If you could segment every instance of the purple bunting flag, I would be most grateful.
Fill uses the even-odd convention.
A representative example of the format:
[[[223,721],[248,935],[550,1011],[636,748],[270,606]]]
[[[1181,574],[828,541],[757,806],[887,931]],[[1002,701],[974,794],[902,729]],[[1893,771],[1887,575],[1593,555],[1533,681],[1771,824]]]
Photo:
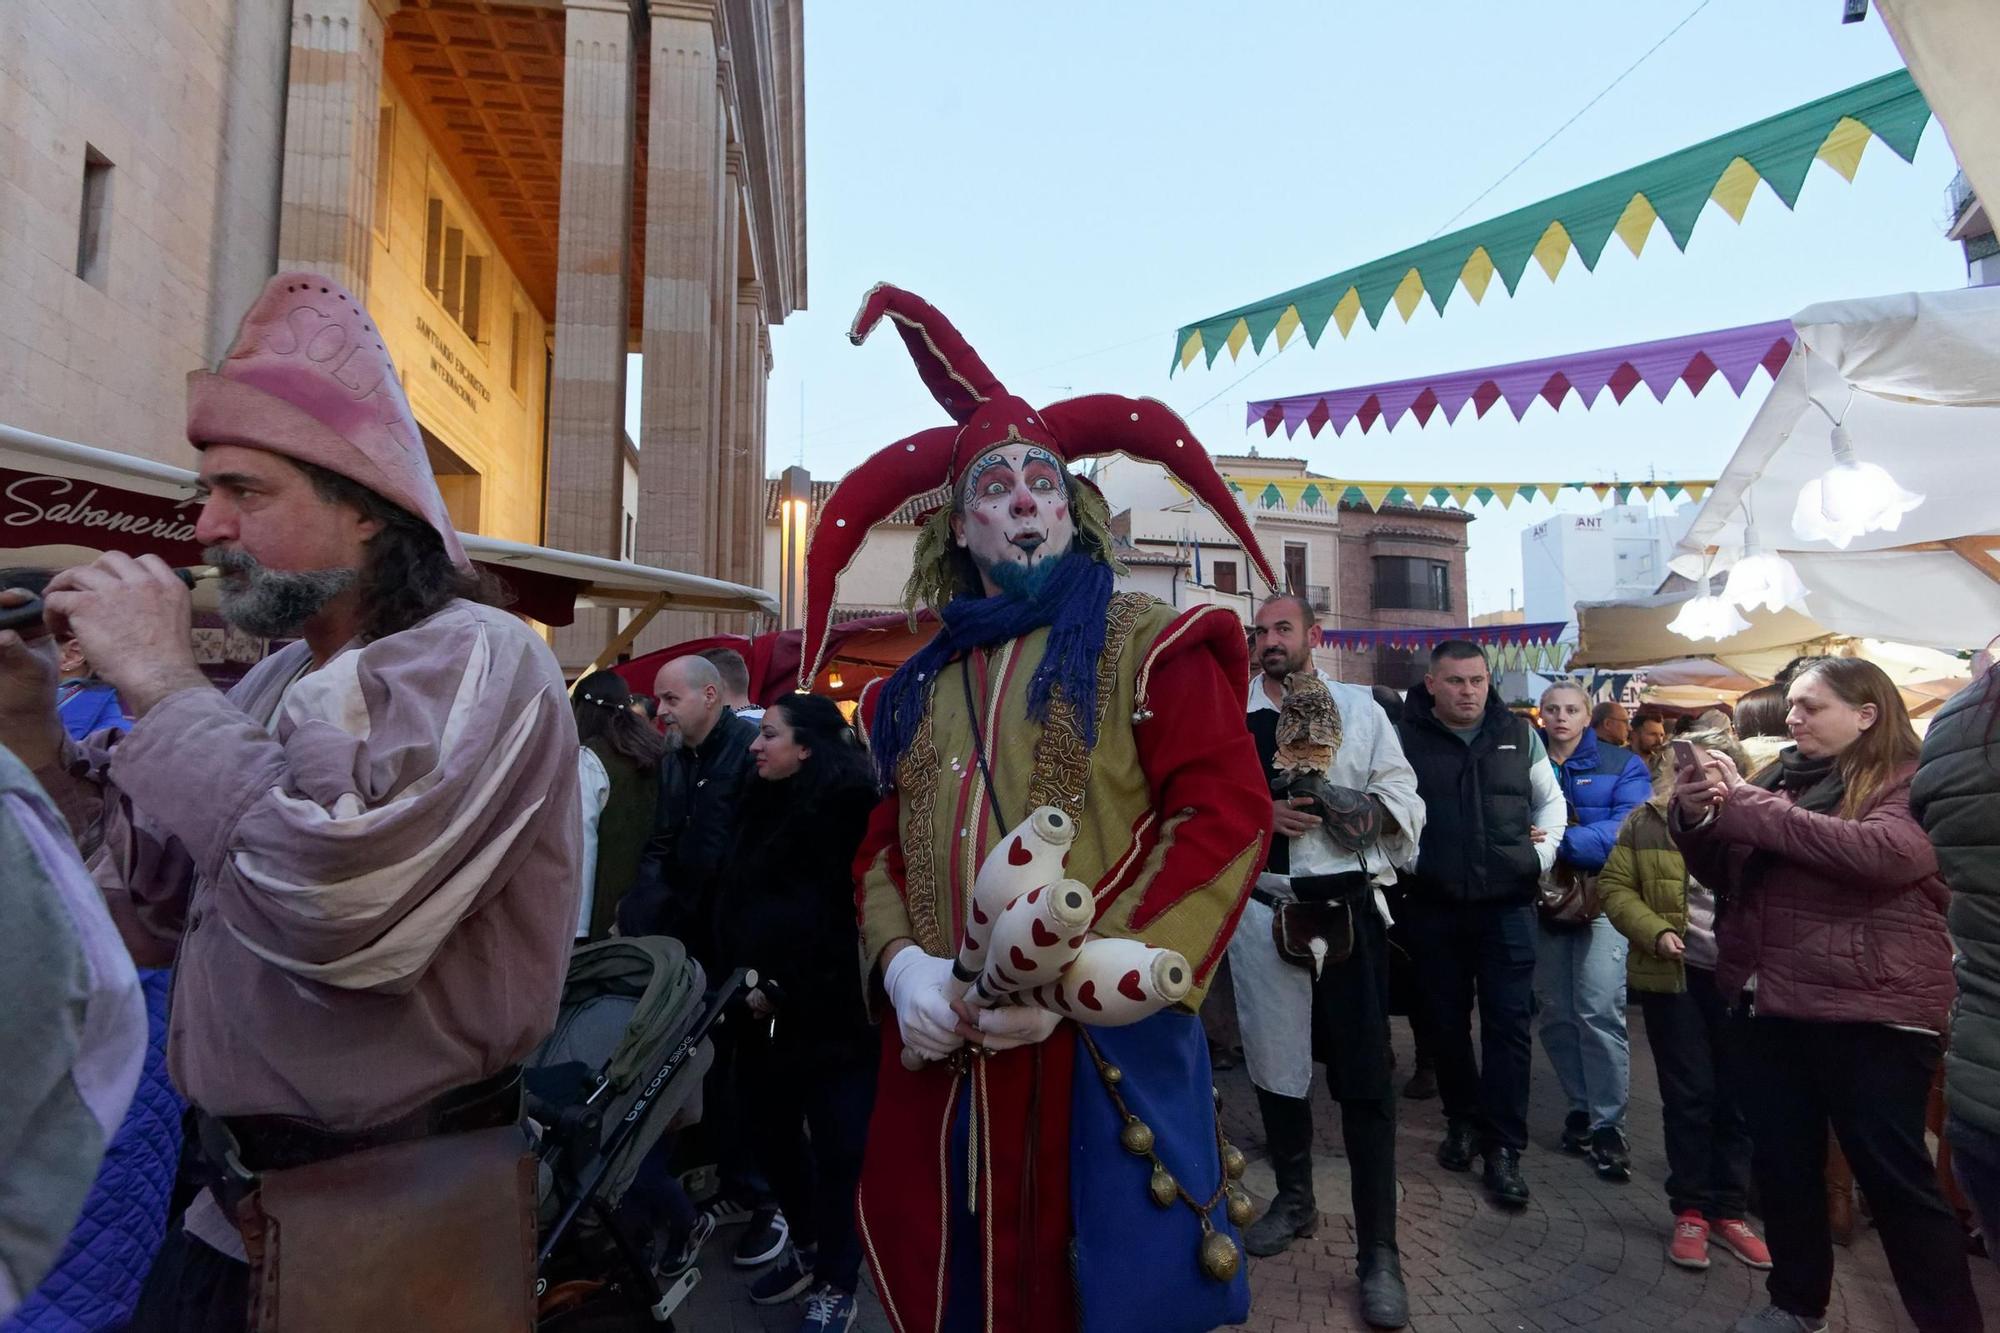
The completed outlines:
[[[1797,335],[1789,320],[1781,320],[1655,341],[1325,392],[1249,402],[1246,424],[1261,424],[1270,436],[1282,425],[1289,437],[1303,425],[1312,436],[1329,425],[1337,435],[1355,421],[1365,433],[1379,420],[1391,429],[1407,414],[1424,426],[1440,411],[1449,423],[1470,402],[1480,418],[1502,401],[1518,420],[1538,397],[1557,410],[1573,395],[1588,409],[1607,388],[1620,405],[1642,384],[1660,401],[1680,382],[1697,395],[1719,374],[1735,393],[1742,396],[1759,366],[1775,378],[1791,352]]]

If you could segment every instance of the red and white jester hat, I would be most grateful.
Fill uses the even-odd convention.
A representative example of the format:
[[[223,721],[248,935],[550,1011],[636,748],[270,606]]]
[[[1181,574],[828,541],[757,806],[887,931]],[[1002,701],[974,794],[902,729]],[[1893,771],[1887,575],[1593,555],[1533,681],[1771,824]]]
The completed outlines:
[[[824,653],[837,579],[855,557],[869,530],[911,501],[944,485],[958,486],[967,467],[991,449],[1015,441],[1040,446],[1066,462],[1115,454],[1161,465],[1228,527],[1269,587],[1281,587],[1240,506],[1188,425],[1173,410],[1153,399],[1099,393],[1060,401],[1039,410],[1008,392],[948,320],[921,297],[886,283],[870,289],[851,327],[849,339],[859,346],[884,316],[892,320],[908,348],[922,380],[956,424],[922,430],[880,450],[842,478],[816,517],[807,552],[805,621],[800,656],[802,685],[809,688]]]

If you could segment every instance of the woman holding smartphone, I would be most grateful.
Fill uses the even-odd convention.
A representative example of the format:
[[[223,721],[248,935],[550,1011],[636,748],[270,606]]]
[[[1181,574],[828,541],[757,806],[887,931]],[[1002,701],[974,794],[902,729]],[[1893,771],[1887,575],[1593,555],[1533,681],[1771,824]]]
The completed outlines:
[[[1931,845],[1909,808],[1919,744],[1899,695],[1881,669],[1861,659],[1825,658],[1806,665],[1789,685],[1787,723],[1793,742],[1774,765],[1747,782],[1725,753],[1707,752],[1696,769],[1677,770],[1669,828],[1692,876],[1718,893],[1716,983],[1733,1014],[1729,1032],[1771,1251],[1770,1307],[1737,1323],[1738,1333],[1812,1333],[1823,1328],[1834,1265],[1822,1179],[1830,1124],[1869,1200],[1903,1304],[1922,1333],[1982,1327],[1959,1224],[1941,1196],[1924,1137],[1926,1104],[1954,991],[1944,913],[1949,898]]]

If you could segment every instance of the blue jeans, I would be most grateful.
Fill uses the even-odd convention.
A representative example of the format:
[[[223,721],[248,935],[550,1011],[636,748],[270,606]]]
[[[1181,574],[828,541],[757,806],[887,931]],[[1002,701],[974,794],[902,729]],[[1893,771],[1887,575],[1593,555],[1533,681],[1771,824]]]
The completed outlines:
[[[1534,985],[1542,1044],[1562,1087],[1570,1112],[1588,1114],[1592,1130],[1623,1126],[1628,1101],[1630,1059],[1625,1010],[1628,941],[1601,915],[1586,926],[1561,931],[1538,925]]]

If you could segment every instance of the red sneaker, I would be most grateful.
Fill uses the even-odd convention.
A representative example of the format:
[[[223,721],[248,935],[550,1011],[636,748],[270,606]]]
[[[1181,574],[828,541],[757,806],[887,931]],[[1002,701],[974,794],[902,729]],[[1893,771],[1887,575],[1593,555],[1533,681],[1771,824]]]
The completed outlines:
[[[1691,1210],[1678,1214],[1670,1239],[1668,1257],[1673,1264],[1684,1268],[1700,1270],[1708,1268],[1711,1262],[1707,1254],[1710,1226],[1700,1213]]]
[[[1719,1219],[1712,1224],[1714,1237],[1739,1261],[1753,1269],[1768,1270],[1773,1266],[1767,1245],[1743,1219]]]

